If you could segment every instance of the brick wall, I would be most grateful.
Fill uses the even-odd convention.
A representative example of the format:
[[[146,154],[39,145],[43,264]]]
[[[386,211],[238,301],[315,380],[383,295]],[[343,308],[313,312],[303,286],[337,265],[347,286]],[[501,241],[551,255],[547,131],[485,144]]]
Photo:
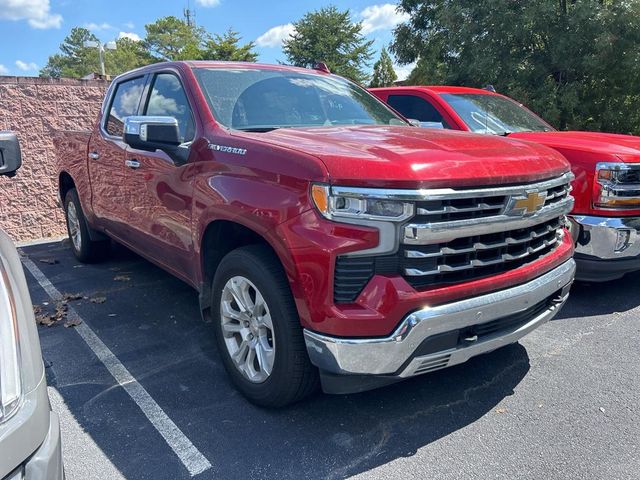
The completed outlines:
[[[109,83],[99,80],[51,79],[28,77],[0,77],[0,130],[12,130],[16,132],[21,142],[23,166],[14,178],[0,177],[0,226],[16,241],[29,241],[66,235],[63,212],[57,207],[54,148],[52,142],[53,132],[62,129],[90,129],[97,116],[104,93]]]

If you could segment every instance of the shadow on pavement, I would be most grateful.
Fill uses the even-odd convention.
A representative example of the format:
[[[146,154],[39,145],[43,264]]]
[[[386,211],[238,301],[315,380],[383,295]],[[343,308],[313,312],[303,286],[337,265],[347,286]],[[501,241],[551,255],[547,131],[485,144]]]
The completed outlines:
[[[637,293],[637,288],[640,284],[640,272],[625,275],[622,279],[607,282],[597,283],[575,282],[572,287],[569,299],[561,312],[554,319],[561,320],[572,318],[579,320],[580,318],[606,315],[611,313],[628,311],[640,305],[640,297]]]

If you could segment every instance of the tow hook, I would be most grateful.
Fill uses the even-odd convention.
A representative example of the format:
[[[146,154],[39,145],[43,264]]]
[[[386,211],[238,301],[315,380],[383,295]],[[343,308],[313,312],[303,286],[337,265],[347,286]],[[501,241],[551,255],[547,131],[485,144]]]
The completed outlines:
[[[566,299],[567,295],[568,295],[573,282],[566,284],[561,290],[557,291],[557,295],[550,301],[555,305],[557,305],[563,303]]]

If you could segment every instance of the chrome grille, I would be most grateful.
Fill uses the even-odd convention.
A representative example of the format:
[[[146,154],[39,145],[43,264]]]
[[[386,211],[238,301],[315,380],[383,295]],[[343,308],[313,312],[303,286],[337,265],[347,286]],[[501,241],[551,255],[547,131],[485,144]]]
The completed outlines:
[[[563,202],[569,196],[571,174],[535,184],[495,188],[495,189],[447,190],[429,191],[426,196],[431,197],[427,200],[420,200],[416,202],[416,217],[412,220],[416,223],[431,223],[468,220],[497,216],[504,214],[509,206],[509,200],[530,191],[535,191],[544,197],[543,208]]]
[[[420,246],[401,246],[399,253],[404,256],[402,275],[415,287],[446,283],[453,283],[502,272],[535,260],[549,253],[559,245],[563,232],[561,219],[557,218],[532,227],[503,232],[460,238],[449,242]]]

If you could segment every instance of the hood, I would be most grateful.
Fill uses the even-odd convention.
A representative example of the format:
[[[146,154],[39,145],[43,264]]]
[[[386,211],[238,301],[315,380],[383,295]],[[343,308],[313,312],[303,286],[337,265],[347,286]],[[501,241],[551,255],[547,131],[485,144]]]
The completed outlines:
[[[622,158],[636,157],[634,161],[640,161],[640,137],[627,135],[592,132],[568,131],[566,132],[521,132],[510,134],[509,138],[519,139],[539,143],[556,149],[565,150],[584,151],[592,153],[607,155],[616,155]]]
[[[406,188],[462,187],[532,182],[560,175],[569,170],[569,165],[560,154],[543,146],[500,137],[477,135],[467,133],[396,126],[356,126],[346,127],[288,128],[264,133],[253,133],[249,135],[260,135],[260,141],[303,152],[319,158],[326,166],[331,182],[336,184]]]

